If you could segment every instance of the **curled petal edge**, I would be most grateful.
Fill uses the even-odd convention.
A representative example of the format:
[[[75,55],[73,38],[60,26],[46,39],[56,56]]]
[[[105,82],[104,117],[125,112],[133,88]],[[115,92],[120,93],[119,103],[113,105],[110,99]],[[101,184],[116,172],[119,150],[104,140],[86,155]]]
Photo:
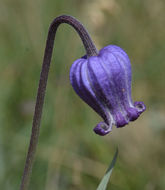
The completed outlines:
[[[109,133],[112,129],[112,124],[109,125],[104,122],[101,122],[97,124],[97,125],[93,130],[95,133],[101,136],[103,136]]]
[[[138,102],[137,100],[135,103],[134,101],[134,105],[137,109],[140,114],[144,112],[146,109],[146,108],[145,104],[141,101]]]

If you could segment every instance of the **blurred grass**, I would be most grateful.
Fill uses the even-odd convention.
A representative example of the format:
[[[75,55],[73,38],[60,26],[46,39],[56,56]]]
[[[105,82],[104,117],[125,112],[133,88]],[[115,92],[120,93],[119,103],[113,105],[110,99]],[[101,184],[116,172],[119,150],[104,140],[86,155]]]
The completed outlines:
[[[73,61],[82,56],[85,52],[76,32],[69,26],[63,24],[58,30],[48,83],[46,98],[44,108],[40,138],[30,186],[30,190],[77,189],[81,190],[88,189],[95,189],[104,173],[112,157],[117,144],[119,148],[119,158],[111,179],[110,190],[137,190],[141,189],[148,190],[165,190],[165,153],[164,149],[165,137],[165,90],[164,85],[165,77],[164,73],[165,67],[164,59],[165,45],[165,2],[161,0],[134,0],[116,0],[98,0],[88,1],[74,0],[66,1],[62,0],[36,1],[14,0],[0,0],[0,112],[0,185],[1,189],[13,190],[18,189],[23,169],[30,136],[32,119],[37,88],[47,33],[50,22],[57,16],[61,14],[69,14],[74,16],[86,26],[98,48],[111,44],[119,45],[127,52],[132,62],[133,78],[132,92],[134,100],[143,100],[147,106],[147,111],[135,122],[121,129],[113,128],[113,132],[105,137],[96,136],[91,129],[101,120],[94,112],[77,97],[69,83],[69,69]]]

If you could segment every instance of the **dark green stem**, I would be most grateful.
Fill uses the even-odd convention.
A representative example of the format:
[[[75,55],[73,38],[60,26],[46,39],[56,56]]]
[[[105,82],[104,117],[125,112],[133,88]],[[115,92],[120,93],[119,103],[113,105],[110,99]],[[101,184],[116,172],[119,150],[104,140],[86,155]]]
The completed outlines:
[[[58,26],[62,23],[66,23],[72,26],[78,33],[84,45],[88,57],[97,55],[97,50],[90,37],[88,33],[81,23],[74,18],[70,16],[63,15],[54,19],[50,26],[47,39],[45,51],[43,61],[42,69],[41,71],[39,84],[36,101],[35,110],[33,120],[31,136],[30,142],[26,159],[26,161],[21,183],[20,190],[27,190],[30,179],[33,164],[35,156],[36,149],[38,141],[40,127],[40,123],[41,119],[43,106],[47,82],[49,70],[52,54],[55,36]]]

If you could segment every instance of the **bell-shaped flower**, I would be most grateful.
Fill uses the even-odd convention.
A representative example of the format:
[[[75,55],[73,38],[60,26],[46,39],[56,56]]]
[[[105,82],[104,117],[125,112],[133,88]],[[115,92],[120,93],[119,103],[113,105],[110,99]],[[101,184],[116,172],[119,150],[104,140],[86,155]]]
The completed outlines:
[[[75,61],[72,66],[70,72],[70,80],[73,87],[77,94],[90,106],[103,118],[104,122],[100,122],[94,129],[95,133],[101,135],[105,135],[111,131],[114,124],[118,127],[123,127],[131,121],[136,120],[139,116],[145,109],[145,105],[141,102],[133,102],[131,96],[131,66],[129,58],[123,49],[114,45],[110,45],[100,50],[97,56],[86,57],[85,56]]]

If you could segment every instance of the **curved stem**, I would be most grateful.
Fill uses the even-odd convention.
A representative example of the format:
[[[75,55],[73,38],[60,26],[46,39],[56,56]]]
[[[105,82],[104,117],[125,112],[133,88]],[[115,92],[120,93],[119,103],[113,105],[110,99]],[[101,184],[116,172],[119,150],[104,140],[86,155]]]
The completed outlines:
[[[58,26],[62,23],[66,23],[74,27],[74,28],[78,33],[83,43],[86,50],[87,56],[96,56],[97,54],[97,50],[90,37],[88,33],[85,29],[81,23],[74,18],[70,16],[63,15],[54,19],[50,26],[47,39],[46,45],[43,62],[42,69],[41,71],[39,84],[36,101],[35,110],[33,120],[31,136],[30,142],[26,159],[26,161],[21,183],[20,190],[26,190],[28,187],[29,182],[35,155],[37,145],[38,141],[40,127],[40,123],[42,114],[42,110],[44,101],[45,94],[47,82],[49,70],[52,54],[55,36]]]

